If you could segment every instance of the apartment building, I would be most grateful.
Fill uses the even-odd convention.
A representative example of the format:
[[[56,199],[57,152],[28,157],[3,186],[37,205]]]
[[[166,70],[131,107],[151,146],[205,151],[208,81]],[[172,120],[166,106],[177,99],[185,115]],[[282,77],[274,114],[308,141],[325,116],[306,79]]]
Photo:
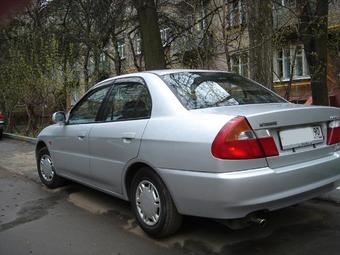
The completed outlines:
[[[297,6],[295,0],[277,0],[273,6],[274,41],[273,46],[273,89],[284,97],[289,83],[291,83],[291,91],[289,99],[290,101],[302,103],[309,99],[311,95],[310,80],[309,70],[302,42],[297,39],[296,29],[297,19],[295,14]],[[337,91],[340,86],[340,71],[339,67],[340,61],[340,43],[339,39],[340,25],[340,0],[330,1],[329,8],[329,16],[328,20],[330,40],[328,62],[328,82],[329,94],[332,96],[338,93]],[[229,18],[229,22],[230,26],[243,27],[243,36],[244,40],[239,50],[234,47],[231,51],[230,64],[231,70],[247,76],[250,65],[247,50],[249,47],[247,40],[247,19],[243,0],[228,0],[227,2]]]
[[[230,71],[249,77],[250,64],[249,57],[249,41],[247,25],[248,21],[245,0],[218,0],[190,1],[172,0],[163,2],[160,13],[160,33],[168,66],[174,68],[199,68],[216,69]],[[296,7],[296,0],[275,0],[273,6],[273,18],[275,42],[273,44],[273,89],[284,97],[289,83],[291,84],[290,101],[304,103],[311,95],[309,70],[302,42],[299,41],[294,30],[297,20],[294,14]],[[329,8],[329,37],[332,45],[329,50],[328,77],[328,84],[330,96],[336,94],[340,84],[340,0],[331,0]],[[143,69],[143,59],[141,45],[141,40],[138,30],[128,31],[118,40],[116,49],[119,55],[121,68],[121,73],[128,73]],[[103,54],[101,58],[102,68],[107,70],[112,76],[115,64]]]

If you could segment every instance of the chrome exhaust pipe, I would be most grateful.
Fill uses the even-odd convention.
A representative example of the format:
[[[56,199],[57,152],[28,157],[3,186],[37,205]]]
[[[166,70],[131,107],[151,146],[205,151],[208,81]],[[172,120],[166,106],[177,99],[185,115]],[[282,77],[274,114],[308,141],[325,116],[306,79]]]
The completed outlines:
[[[253,212],[255,213],[248,214],[246,217],[242,218],[222,220],[215,220],[220,223],[221,223],[229,228],[233,230],[237,230],[244,229],[251,226],[255,224],[261,227],[265,227],[267,223],[267,220],[264,216],[264,212]],[[261,216],[262,214],[262,218]]]
[[[250,220],[251,223],[258,225],[262,227],[264,227],[266,225],[267,221],[266,219],[257,217],[251,217]]]

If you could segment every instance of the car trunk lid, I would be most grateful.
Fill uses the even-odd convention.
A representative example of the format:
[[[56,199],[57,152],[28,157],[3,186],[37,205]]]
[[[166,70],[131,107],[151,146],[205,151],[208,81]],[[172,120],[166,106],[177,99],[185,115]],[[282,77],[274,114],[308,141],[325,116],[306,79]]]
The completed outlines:
[[[224,107],[208,108],[199,110],[207,113],[237,116],[245,116],[255,132],[261,132],[261,130],[267,130],[274,139],[276,145],[280,155],[267,158],[268,167],[275,168],[308,161],[324,157],[333,153],[337,146],[335,145],[327,145],[327,128],[330,121],[340,118],[340,111],[338,108],[319,106],[310,106],[298,105],[287,103],[271,104],[247,105],[231,106]]]

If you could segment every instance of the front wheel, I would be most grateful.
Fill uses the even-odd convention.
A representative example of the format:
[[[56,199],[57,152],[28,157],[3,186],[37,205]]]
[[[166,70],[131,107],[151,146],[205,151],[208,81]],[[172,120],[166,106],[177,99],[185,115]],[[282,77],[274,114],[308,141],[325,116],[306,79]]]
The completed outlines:
[[[49,152],[47,148],[45,147],[38,152],[37,163],[38,172],[40,179],[44,185],[51,189],[59,187],[63,185],[64,183],[64,179],[56,174],[53,162]]]
[[[156,238],[166,237],[176,232],[180,228],[182,221],[182,216],[177,211],[170,194],[160,177],[149,168],[145,167],[140,170],[133,178],[130,193],[131,205],[136,218],[141,228],[149,235]]]

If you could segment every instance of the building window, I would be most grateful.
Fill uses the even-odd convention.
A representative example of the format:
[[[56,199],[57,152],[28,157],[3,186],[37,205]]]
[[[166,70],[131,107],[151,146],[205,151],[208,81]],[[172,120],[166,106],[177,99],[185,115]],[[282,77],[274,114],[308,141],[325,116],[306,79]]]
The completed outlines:
[[[240,5],[240,23],[243,25],[247,23],[247,6],[245,2],[245,0],[241,0],[239,1]]]
[[[239,74],[245,77],[249,77],[249,63],[248,52],[245,52],[241,53],[237,53],[232,55],[230,60],[231,62],[231,66],[232,72]]]
[[[281,0],[281,5],[287,7],[295,7],[296,5],[296,0]]]
[[[102,52],[99,57],[100,64],[101,63],[105,63],[106,61],[106,54],[103,52]]]
[[[192,14],[188,14],[190,15],[187,15],[185,20],[186,26],[191,33],[194,31],[194,26],[195,22],[194,17]]]
[[[300,77],[304,76],[304,72],[303,68],[304,64],[304,52],[301,46],[297,46],[296,50],[295,63],[296,63],[295,66],[294,72],[296,77]],[[307,75],[307,72],[306,73]]]
[[[99,68],[102,70],[106,70],[104,69],[109,68],[110,63],[108,57],[107,59],[107,54],[106,56],[105,52],[102,52],[99,56]]]
[[[228,23],[230,27],[243,25],[246,24],[247,20],[247,15],[246,6],[244,2],[244,0],[229,0],[225,1],[228,6],[228,15],[225,16],[228,18],[227,25]]]
[[[205,18],[206,14],[206,10],[203,8],[199,13],[197,27],[198,31],[204,31],[206,28],[206,20]]]
[[[123,39],[121,39],[117,41],[117,48],[120,59],[125,59],[126,57],[126,47],[125,40]]]
[[[279,67],[278,71],[280,79],[288,79],[290,78],[291,68],[291,52],[289,48],[285,48],[278,51],[278,63]]]
[[[273,62],[274,64],[274,81],[290,80],[292,68],[294,68],[293,79],[300,79],[309,78],[309,74],[308,67],[304,51],[304,50],[301,44],[296,46],[292,45],[292,46],[282,48],[277,50],[274,55],[275,58]],[[295,62],[294,65],[293,67],[293,61]],[[294,54],[295,56],[295,61],[294,60]]]
[[[164,48],[168,43],[170,38],[169,33],[170,35],[170,28],[165,28],[160,30],[162,44]]]
[[[140,55],[142,52],[141,38],[139,33],[138,32],[135,36],[134,41],[134,47],[135,53],[136,55]]]

